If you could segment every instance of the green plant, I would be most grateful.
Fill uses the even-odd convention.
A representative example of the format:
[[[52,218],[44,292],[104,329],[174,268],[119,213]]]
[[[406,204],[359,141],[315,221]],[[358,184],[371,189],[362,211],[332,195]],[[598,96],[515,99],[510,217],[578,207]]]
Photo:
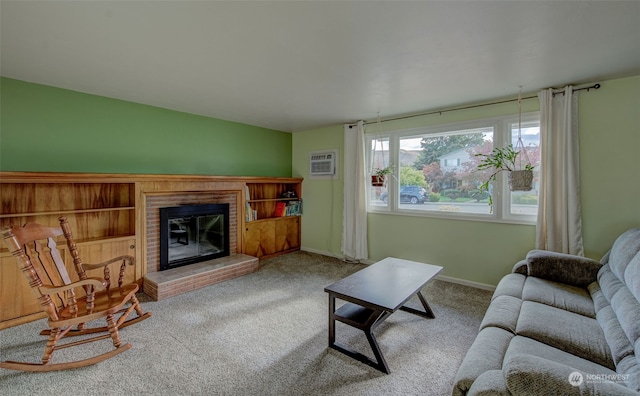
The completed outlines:
[[[445,190],[440,194],[454,201],[460,197],[462,196],[462,194],[460,190],[456,189],[447,189]]]
[[[393,166],[392,165],[382,168],[375,168],[372,173],[375,175],[380,177],[381,176],[389,175],[393,173]]]
[[[385,182],[386,175],[392,175],[393,173],[393,166],[391,165],[383,168],[377,168],[373,169],[371,174],[372,180],[372,186],[379,187],[383,186]]]
[[[418,186],[428,188],[423,172],[415,169],[409,166],[401,166],[399,169],[399,180],[401,186]]]
[[[490,154],[479,153],[474,156],[483,157],[477,167],[477,171],[492,170],[493,171],[486,181],[479,186],[480,192],[485,191],[489,192],[489,184],[496,179],[497,174],[503,171],[528,170],[532,171],[534,166],[529,163],[525,164],[524,169],[517,169],[516,160],[521,151],[515,151],[512,144],[505,147],[500,147],[494,148]],[[489,194],[489,204],[492,208],[493,203],[492,196]]]
[[[429,194],[429,202],[439,202],[441,197],[441,196],[439,193],[431,192]]]

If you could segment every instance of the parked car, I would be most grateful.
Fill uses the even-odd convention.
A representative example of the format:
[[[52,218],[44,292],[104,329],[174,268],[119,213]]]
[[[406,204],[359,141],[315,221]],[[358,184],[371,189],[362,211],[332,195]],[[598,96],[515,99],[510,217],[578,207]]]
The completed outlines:
[[[427,198],[427,192],[425,188],[420,186],[400,186],[400,203],[423,204]],[[381,195],[381,199],[386,203],[388,202],[388,193],[384,191]]]

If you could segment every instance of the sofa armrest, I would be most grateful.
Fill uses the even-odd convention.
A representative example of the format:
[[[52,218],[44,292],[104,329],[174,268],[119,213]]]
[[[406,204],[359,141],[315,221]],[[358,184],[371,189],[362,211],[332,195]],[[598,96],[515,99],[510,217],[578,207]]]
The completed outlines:
[[[521,260],[515,264],[513,268],[512,269],[512,273],[515,273],[524,275],[528,275],[527,262],[526,258],[525,260]]]
[[[589,380],[587,373],[564,364],[533,355],[523,354],[514,354],[503,363],[503,372],[505,381],[510,392],[515,395],[546,395],[550,394],[565,395],[637,395],[635,391],[626,387],[621,383],[605,381],[595,381]]]
[[[542,250],[532,250],[527,254],[526,259],[527,275],[571,285],[585,288],[597,279],[597,274],[602,265],[600,262],[584,257]]]

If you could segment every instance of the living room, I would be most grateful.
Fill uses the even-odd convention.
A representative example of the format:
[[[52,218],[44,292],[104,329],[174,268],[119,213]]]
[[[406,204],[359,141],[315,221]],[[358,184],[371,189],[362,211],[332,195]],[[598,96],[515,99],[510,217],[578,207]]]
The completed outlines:
[[[236,100],[231,96],[208,99],[209,93],[224,88],[224,81],[216,80],[218,86],[202,83],[201,87],[186,94],[176,86],[181,84],[165,78],[153,83],[176,92],[175,98],[164,96],[165,92],[149,85],[153,101],[140,100],[128,88],[92,91],[91,81],[119,75],[124,86],[144,86],[135,81],[139,75],[127,73],[128,63],[109,64],[117,54],[104,51],[99,58],[75,53],[66,31],[48,40],[34,34],[27,49],[40,53],[40,64],[52,71],[45,75],[32,61],[21,62],[16,48],[25,44],[12,32],[34,15],[47,19],[28,7],[2,2],[2,77],[0,81],[1,125],[0,170],[15,172],[68,172],[130,174],[295,177],[303,178],[304,211],[301,225],[301,250],[331,257],[341,257],[344,178],[341,173],[345,158],[344,125],[364,118],[371,132],[403,130],[518,114],[516,98],[520,85],[526,97],[536,96],[538,89],[574,84],[600,83],[601,89],[579,92],[578,105],[582,231],[586,257],[599,260],[610,248],[618,235],[640,224],[640,178],[640,140],[640,76],[637,55],[640,44],[638,24],[628,25],[604,18],[598,34],[612,31],[632,37],[632,45],[622,50],[635,55],[635,63],[623,70],[614,62],[603,62],[600,54],[605,48],[592,48],[580,40],[582,52],[590,56],[571,61],[588,63],[591,58],[610,67],[574,77],[559,65],[540,86],[532,85],[524,70],[486,96],[478,97],[471,89],[468,96],[448,97],[446,92],[424,87],[423,107],[393,108],[388,99],[362,99],[370,105],[358,114],[333,114],[306,128],[273,127],[272,116],[252,107],[250,112],[244,106],[246,98]],[[536,224],[368,213],[369,263],[391,256],[443,266],[440,278],[492,291],[504,275],[536,245]],[[176,81],[201,69],[188,63],[189,50],[168,41],[176,53],[145,60],[147,68],[176,74]],[[336,149],[339,154],[337,178],[314,178],[309,175],[309,155],[313,152]],[[210,114],[217,109],[187,107],[194,99],[222,108],[233,102],[235,109],[217,117]],[[76,83],[68,82],[58,58],[68,58],[87,74],[75,69]],[[182,69],[163,70],[164,56],[182,58]],[[144,43],[132,40],[122,50],[126,57],[143,50]],[[539,112],[538,98],[523,100],[523,113]],[[117,17],[119,10],[102,5],[97,13],[108,18]],[[637,4],[622,2],[614,6],[631,7],[631,20],[638,20]],[[323,70],[327,79],[340,65],[338,60]],[[478,84],[453,73],[446,81],[459,80],[467,84]],[[168,50],[160,44],[147,50],[158,55]],[[251,68],[240,68],[239,75],[244,78],[255,73]],[[569,44],[577,38],[569,33],[557,41]],[[465,107],[471,103],[484,106],[443,112],[438,111]],[[366,22],[384,29],[385,19]],[[390,71],[389,79],[404,72],[408,67]],[[51,19],[67,12],[53,9]],[[385,121],[406,114],[418,114],[408,118]],[[321,115],[324,103],[313,103]],[[235,53],[225,46],[225,58]],[[280,3],[278,12],[284,13],[287,5]],[[75,10],[80,14],[91,13],[87,8]],[[297,110],[288,100],[290,114]],[[384,88],[369,90],[374,96]],[[438,104],[439,94],[448,101]],[[248,112],[247,122],[238,121]],[[302,104],[314,96],[299,99]],[[82,29],[91,30],[89,22]],[[331,116],[336,121],[324,123]],[[227,68],[221,74],[233,73]],[[301,84],[300,77],[291,78]]]

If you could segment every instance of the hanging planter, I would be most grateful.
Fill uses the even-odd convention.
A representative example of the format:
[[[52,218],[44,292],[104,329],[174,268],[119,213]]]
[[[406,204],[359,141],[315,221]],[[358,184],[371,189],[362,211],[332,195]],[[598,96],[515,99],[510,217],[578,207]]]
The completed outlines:
[[[490,154],[477,154],[475,155],[483,158],[477,168],[478,171],[493,170],[493,172],[484,183],[479,186],[479,191],[489,191],[489,184],[496,179],[497,174],[504,171],[508,172],[509,189],[512,191],[529,191],[532,189],[533,175],[533,167],[530,163],[526,163],[521,169],[518,169],[517,158],[522,151],[516,151],[511,144],[503,148],[494,148]],[[493,203],[491,194],[489,197],[489,204],[492,208]]]
[[[530,169],[526,169],[522,170],[516,170],[509,172],[508,176],[508,180],[509,186],[510,191],[528,191],[532,190],[533,186],[533,171]]]
[[[378,139],[376,138],[374,142],[373,152],[371,158],[371,185],[374,187],[384,187],[387,175],[391,175],[393,172],[393,165],[389,164],[388,166],[384,154],[385,150],[381,141],[381,158],[377,158],[376,153],[377,149]],[[381,124],[379,112],[377,122],[379,133],[381,130]],[[382,168],[378,167],[374,168],[374,164],[378,166],[382,166]]]
[[[371,176],[371,185],[375,187],[381,187],[385,185],[386,177],[386,176],[391,174],[393,172],[393,168],[390,166],[389,167],[381,168],[376,168]]]
[[[510,191],[528,191],[532,189],[533,173],[533,166],[529,163],[525,164],[522,169],[518,169],[517,162],[517,158],[522,151],[516,151],[511,144],[503,148],[494,148],[490,154],[477,154],[475,155],[483,158],[476,169],[480,171],[490,169],[494,171],[484,183],[480,186],[480,190],[488,190],[490,182],[495,181],[497,174],[503,171],[509,172],[508,173]]]
[[[380,176],[376,175],[372,175],[371,178],[371,185],[374,187],[383,187],[385,182],[385,177],[384,175]]]

